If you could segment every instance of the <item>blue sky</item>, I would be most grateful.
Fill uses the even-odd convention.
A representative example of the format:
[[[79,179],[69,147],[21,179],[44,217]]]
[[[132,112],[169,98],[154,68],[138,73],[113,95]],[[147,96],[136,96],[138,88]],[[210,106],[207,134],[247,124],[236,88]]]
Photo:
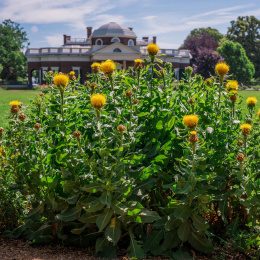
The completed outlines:
[[[0,21],[6,19],[10,19],[21,24],[26,31],[30,42],[30,47],[56,47],[62,45],[63,41],[63,34],[69,35],[73,38],[82,38],[86,37],[86,27],[90,26],[96,29],[103,24],[110,22],[117,22],[133,29],[139,39],[143,36],[157,36],[157,43],[162,48],[178,48],[192,29],[209,26],[218,29],[220,32],[225,34],[231,20],[236,20],[237,16],[253,15],[260,20],[260,0],[254,0],[168,0],[62,0],[0,0]]]

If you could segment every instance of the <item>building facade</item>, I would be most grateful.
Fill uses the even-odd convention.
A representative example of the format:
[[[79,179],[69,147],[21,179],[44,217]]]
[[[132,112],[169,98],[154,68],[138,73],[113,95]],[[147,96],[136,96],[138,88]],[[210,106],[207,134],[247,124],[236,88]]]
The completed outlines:
[[[91,73],[91,64],[94,62],[99,62],[110,59],[118,63],[118,69],[126,69],[134,66],[134,59],[145,59],[148,54],[146,48],[149,43],[156,43],[156,37],[150,40],[147,36],[138,41],[137,37],[132,28],[127,27],[113,22],[103,25],[92,32],[92,27],[87,27],[87,38],[70,38],[72,37],[64,34],[63,45],[59,47],[29,48],[27,49],[25,54],[28,62],[28,72],[29,86],[32,87],[32,79],[33,71],[38,71],[39,75],[39,84],[43,84],[44,71],[52,70],[67,73],[75,70],[76,76],[81,75],[81,82],[84,82],[87,73]],[[189,66],[191,57],[189,50],[160,49],[159,54],[165,54],[159,58],[166,62],[171,62],[177,78],[179,80],[180,75],[186,66]]]

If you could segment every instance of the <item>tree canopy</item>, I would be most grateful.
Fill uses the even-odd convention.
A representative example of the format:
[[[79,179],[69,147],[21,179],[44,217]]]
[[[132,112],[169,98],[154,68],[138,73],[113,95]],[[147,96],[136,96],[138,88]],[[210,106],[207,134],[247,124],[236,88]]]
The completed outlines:
[[[249,59],[247,56],[245,51],[241,44],[232,42],[233,41],[225,41],[217,50],[222,56],[225,60],[230,66],[230,73],[233,74],[235,79],[239,82],[244,84],[250,82],[250,81],[253,77],[255,73],[255,69],[253,64]]]
[[[185,41],[189,38],[192,37],[197,36],[201,37],[206,34],[212,37],[218,43],[222,42],[221,41],[224,37],[224,35],[222,34],[216,29],[209,27],[205,28],[199,28],[193,29],[187,37]]]
[[[202,34],[204,35],[190,37],[186,40],[184,44],[184,48],[190,50],[192,56],[191,63],[191,64],[194,68],[194,72],[197,73],[201,74],[205,78],[211,76],[209,75],[214,73],[214,68],[215,64],[221,60],[222,58],[220,54],[216,53],[216,48],[217,50],[218,44],[214,38],[207,34]]]
[[[28,42],[27,34],[19,24],[10,20],[4,20],[0,26],[0,63],[3,67],[2,71],[0,75],[0,78],[7,80],[16,80],[20,77],[25,77],[27,64],[25,56],[22,50]]]
[[[255,67],[255,77],[260,77],[260,20],[259,20],[253,16],[245,16],[241,17],[239,16],[236,21],[231,21],[231,27],[228,28],[227,37],[230,40],[241,44],[245,50],[247,56],[253,63]]]

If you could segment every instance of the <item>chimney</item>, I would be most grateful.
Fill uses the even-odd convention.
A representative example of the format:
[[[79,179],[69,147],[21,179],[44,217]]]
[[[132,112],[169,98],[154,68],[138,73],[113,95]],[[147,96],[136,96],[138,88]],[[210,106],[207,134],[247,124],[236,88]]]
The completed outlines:
[[[149,37],[142,37],[142,39],[146,42],[148,42]]]
[[[63,40],[65,46],[66,43],[67,35],[63,35]]]
[[[87,27],[87,38],[89,38],[91,36],[92,32],[92,27]]]
[[[153,43],[156,44],[156,36],[153,36]]]
[[[131,27],[128,27],[132,32],[133,28]]]

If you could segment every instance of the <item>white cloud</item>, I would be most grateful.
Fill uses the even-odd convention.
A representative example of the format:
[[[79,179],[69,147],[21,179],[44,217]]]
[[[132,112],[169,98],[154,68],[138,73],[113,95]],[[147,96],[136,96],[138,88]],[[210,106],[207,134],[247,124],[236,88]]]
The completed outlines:
[[[141,19],[145,20],[152,20],[156,18],[158,16],[154,16],[150,15],[152,16],[146,16]]]
[[[61,34],[56,34],[58,35],[53,35],[45,36],[46,42],[47,42],[49,47],[58,47],[62,45],[63,43],[63,35]]]
[[[38,27],[36,26],[32,26],[31,29],[32,32],[34,33],[38,32]]]

